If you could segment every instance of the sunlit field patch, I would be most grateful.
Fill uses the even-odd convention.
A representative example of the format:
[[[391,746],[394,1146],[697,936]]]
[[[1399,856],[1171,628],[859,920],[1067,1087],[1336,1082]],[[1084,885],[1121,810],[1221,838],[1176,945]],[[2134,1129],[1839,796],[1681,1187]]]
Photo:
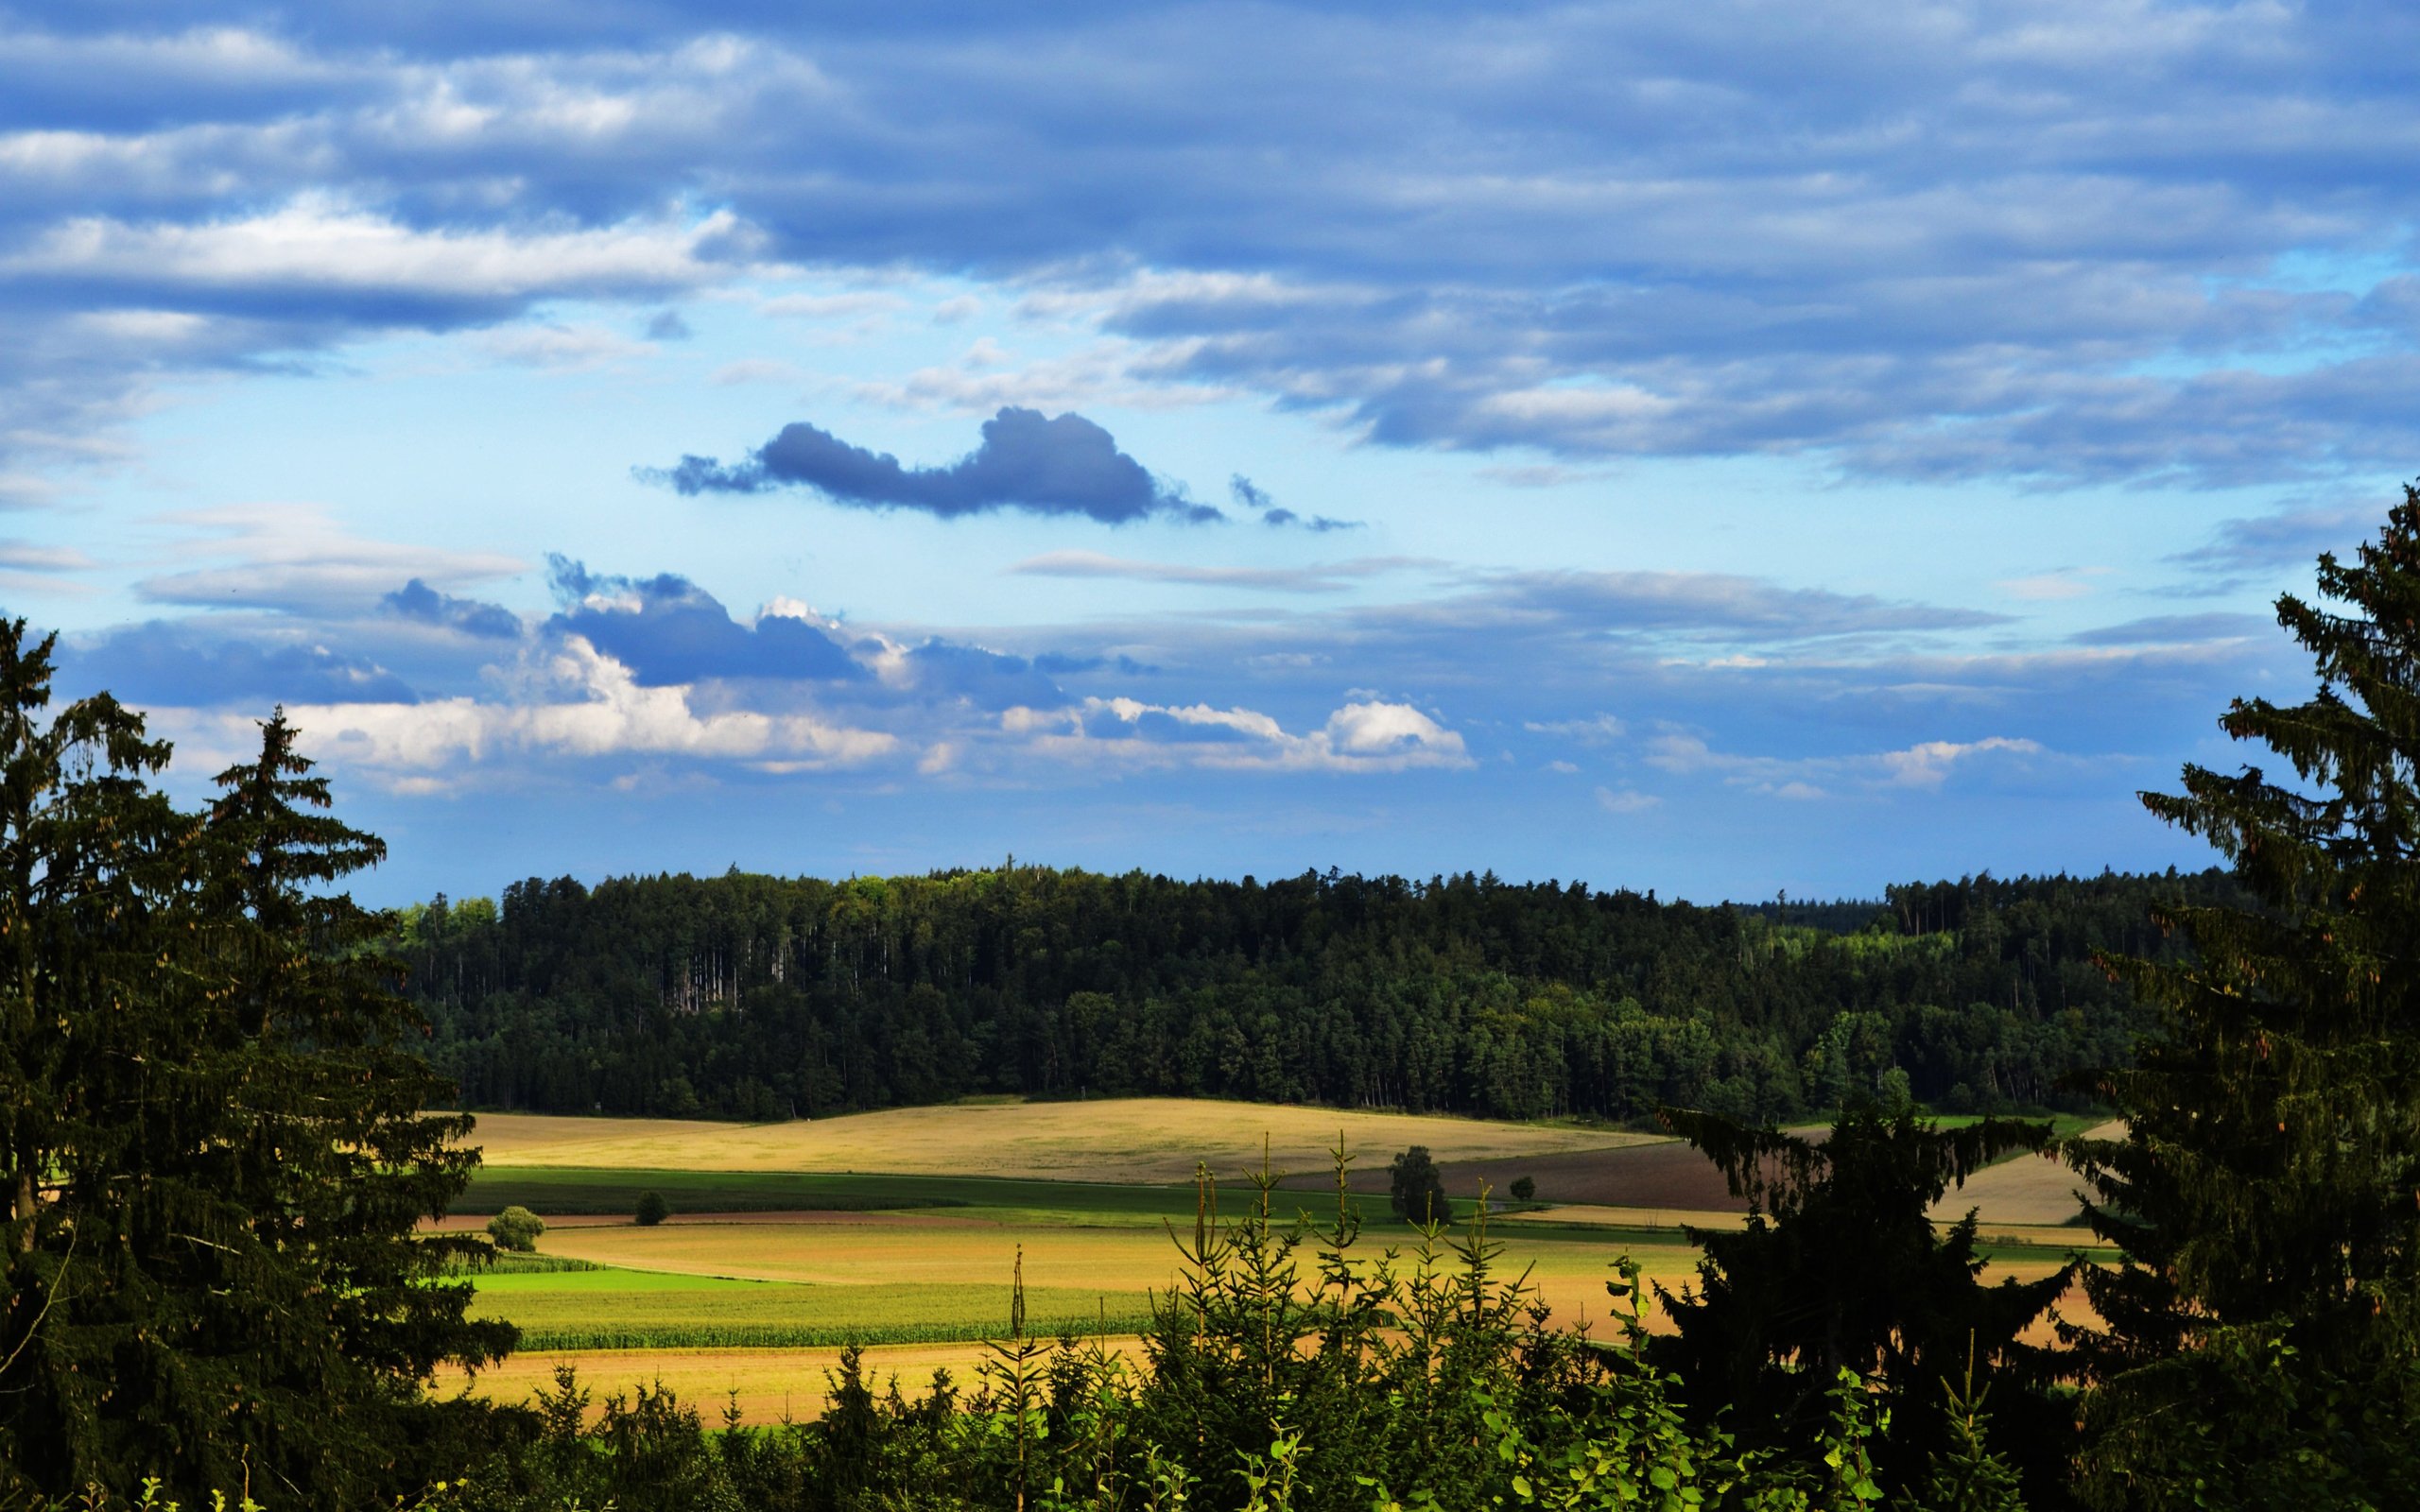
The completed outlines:
[[[1274,1166],[1299,1172],[1324,1171],[1340,1135],[1366,1167],[1414,1144],[1426,1145],[1441,1163],[1620,1146],[1651,1138],[1605,1129],[1194,1099],[1135,1098],[1076,1102],[953,1104],[756,1125],[663,1120],[609,1120],[498,1113],[480,1115],[475,1136],[490,1165],[745,1172],[889,1173],[1149,1183],[1187,1182],[1201,1161],[1221,1179],[1238,1178],[1261,1165],[1264,1150]]]

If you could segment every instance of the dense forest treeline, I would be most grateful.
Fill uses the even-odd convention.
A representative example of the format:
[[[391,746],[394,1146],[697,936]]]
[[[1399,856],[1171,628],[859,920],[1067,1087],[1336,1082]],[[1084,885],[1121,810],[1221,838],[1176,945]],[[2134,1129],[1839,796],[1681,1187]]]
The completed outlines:
[[[2093,960],[2097,950],[2163,960],[2176,948],[2150,922],[2153,903],[2242,902],[2225,872],[1965,880],[1891,887],[1879,902],[1698,906],[1636,893],[1464,874],[1421,882],[1317,872],[1264,885],[1009,865],[996,868],[836,881],[732,874],[516,882],[502,897],[406,908],[392,944],[435,1030],[430,1057],[472,1108],[776,1119],[1010,1092],[1040,1097],[1168,1093],[1530,1117],[1643,1118],[1663,1105],[1694,1106],[1755,1123],[1836,1107],[1855,1091],[1907,1092],[1947,1109],[2063,1106],[2073,1072],[2124,1062],[2145,1015]]]

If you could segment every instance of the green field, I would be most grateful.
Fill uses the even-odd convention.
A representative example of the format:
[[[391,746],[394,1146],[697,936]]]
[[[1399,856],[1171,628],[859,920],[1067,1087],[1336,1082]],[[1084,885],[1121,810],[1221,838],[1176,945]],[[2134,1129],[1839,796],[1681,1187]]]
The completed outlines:
[[[578,1272],[503,1274],[476,1279],[474,1315],[509,1318],[522,1329],[524,1349],[572,1349],[801,1348],[933,1342],[1004,1336],[1010,1330],[1011,1286],[947,1283],[814,1285],[596,1267]],[[1040,1334],[1134,1333],[1148,1320],[1148,1299],[1137,1292],[1089,1294],[1070,1287],[1027,1289],[1028,1332]]]

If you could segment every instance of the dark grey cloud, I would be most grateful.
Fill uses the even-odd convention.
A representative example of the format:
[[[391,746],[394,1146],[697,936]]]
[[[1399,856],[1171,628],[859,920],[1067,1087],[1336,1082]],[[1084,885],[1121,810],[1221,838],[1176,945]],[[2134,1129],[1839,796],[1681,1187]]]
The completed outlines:
[[[1045,710],[1063,708],[1072,700],[1034,660],[961,643],[934,640],[910,649],[906,660],[916,690],[926,696],[960,700],[983,710],[997,711],[1020,706]]]
[[[258,633],[229,636],[204,622],[151,621],[119,627],[96,638],[66,642],[59,658],[62,688],[106,689],[129,703],[211,706],[250,700],[260,704],[341,702],[416,703],[417,693],[394,673],[366,657],[291,638],[276,639]]]
[[[452,629],[474,637],[503,640],[517,639],[521,633],[520,620],[509,610],[495,604],[444,594],[416,576],[380,600],[384,609],[404,618]]]
[[[598,651],[628,666],[642,685],[678,685],[716,679],[755,679],[847,683],[864,680],[870,674],[821,626],[799,617],[767,614],[751,626],[737,623],[718,600],[684,577],[669,574],[636,579],[592,573],[583,563],[558,556],[549,558],[550,579],[567,606],[545,623],[551,632],[582,636]]]
[[[977,449],[946,467],[905,467],[893,456],[853,445],[810,423],[793,422],[742,462],[727,466],[708,457],[685,456],[671,470],[641,470],[642,477],[669,484],[682,493],[763,491],[786,486],[810,488],[837,503],[869,508],[909,508],[948,519],[1011,508],[1041,514],[1079,514],[1115,525],[1160,514],[1199,523],[1225,518],[1215,508],[1195,504],[1122,451],[1106,429],[1077,414],[1047,417],[1037,411],[1010,405],[983,423]]]

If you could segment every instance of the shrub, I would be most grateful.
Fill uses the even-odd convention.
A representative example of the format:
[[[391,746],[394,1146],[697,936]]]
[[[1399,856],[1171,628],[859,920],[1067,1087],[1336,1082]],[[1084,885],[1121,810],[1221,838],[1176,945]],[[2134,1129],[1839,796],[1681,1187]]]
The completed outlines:
[[[546,1228],[544,1220],[525,1207],[514,1205],[507,1207],[490,1220],[486,1227],[490,1239],[501,1249],[525,1252],[534,1250],[537,1239]]]
[[[1534,1178],[1525,1176],[1513,1180],[1510,1186],[1510,1194],[1514,1200],[1526,1203],[1535,1199],[1536,1184]]]
[[[661,1224],[670,1212],[669,1202],[660,1194],[652,1189],[640,1194],[636,1201],[634,1218],[637,1225],[650,1227]]]

